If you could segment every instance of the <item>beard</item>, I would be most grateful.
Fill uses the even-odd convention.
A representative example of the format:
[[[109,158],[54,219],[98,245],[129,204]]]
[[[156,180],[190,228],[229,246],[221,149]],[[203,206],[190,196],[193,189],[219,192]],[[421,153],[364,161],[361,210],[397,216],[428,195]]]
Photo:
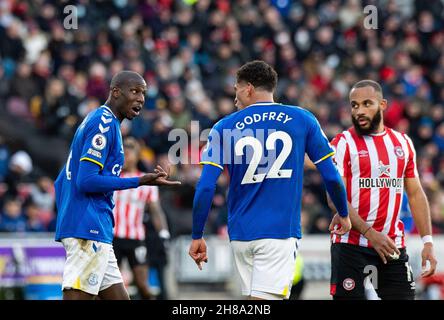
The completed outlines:
[[[368,123],[370,124],[368,128],[365,128],[360,125],[358,119],[352,116],[352,122],[356,132],[360,135],[368,135],[374,133],[377,129],[382,119],[381,112],[380,108],[371,120],[369,117],[360,117],[365,119],[370,122]]]

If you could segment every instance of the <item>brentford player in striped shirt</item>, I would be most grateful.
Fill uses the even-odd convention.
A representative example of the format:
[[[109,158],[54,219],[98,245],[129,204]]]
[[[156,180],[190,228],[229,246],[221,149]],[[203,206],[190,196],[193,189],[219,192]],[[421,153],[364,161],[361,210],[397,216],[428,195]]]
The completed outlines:
[[[410,207],[417,227],[424,243],[422,254],[423,278],[432,275],[437,267],[433,249],[429,206],[418,176],[415,149],[411,140],[407,135],[383,126],[383,112],[387,106],[387,101],[383,99],[381,87],[378,83],[370,80],[364,80],[355,84],[350,91],[350,99],[353,127],[337,135],[331,143],[335,150],[335,162],[346,186],[348,200],[351,205],[350,214],[353,230],[341,236],[332,233],[332,259],[331,292],[334,299],[366,299],[364,281],[368,275],[380,299],[414,299],[415,285],[405,246],[403,222],[399,219],[403,191],[407,192]],[[335,217],[330,226],[330,231],[338,227]]]
[[[147,283],[148,266],[147,263],[147,250],[145,242],[145,226],[143,222],[146,209],[148,209],[153,224],[160,237],[164,239],[169,239],[169,234],[166,219],[159,202],[159,192],[157,186],[144,186],[137,189],[122,190],[114,192],[114,203],[115,201],[114,214],[115,222],[113,246],[119,267],[121,268],[123,259],[126,258],[132,270],[135,284],[142,299],[152,299]],[[137,165],[139,160],[140,146],[135,138],[129,137],[124,140],[123,147],[124,145],[125,160],[122,172],[120,176],[127,178],[141,176],[143,173],[138,170]]]

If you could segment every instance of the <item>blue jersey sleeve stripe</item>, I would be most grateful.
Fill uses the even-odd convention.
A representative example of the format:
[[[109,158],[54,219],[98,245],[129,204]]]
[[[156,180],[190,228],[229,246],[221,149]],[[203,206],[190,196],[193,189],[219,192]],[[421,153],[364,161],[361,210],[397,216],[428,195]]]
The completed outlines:
[[[332,156],[336,153],[334,151],[326,155],[318,160],[314,162],[315,165]]]
[[[84,157],[79,160],[81,161],[86,160],[94,163],[100,166],[102,170],[104,168],[103,164],[102,164],[99,162],[93,159],[86,157]]]
[[[207,161],[202,161],[198,163],[202,165],[207,164],[212,165],[217,167],[221,169],[222,170],[224,169],[223,166],[220,165],[213,162]]]

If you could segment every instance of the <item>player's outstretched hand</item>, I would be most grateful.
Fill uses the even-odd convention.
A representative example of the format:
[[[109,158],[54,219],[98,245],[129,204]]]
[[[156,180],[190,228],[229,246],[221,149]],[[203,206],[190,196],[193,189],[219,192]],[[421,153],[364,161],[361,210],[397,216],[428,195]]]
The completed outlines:
[[[432,243],[425,243],[422,252],[422,268],[423,270],[421,274],[422,277],[427,277],[431,276],[435,273],[436,269],[437,261],[434,254],[433,245]],[[428,269],[427,267],[427,261],[429,261],[430,265]]]
[[[206,241],[202,238],[200,239],[193,239],[190,246],[189,253],[191,257],[195,262],[200,270],[202,270],[202,262],[208,263],[207,250]]]
[[[329,229],[329,230],[332,234],[343,235],[348,232],[349,232],[352,226],[349,216],[345,217],[341,217],[339,214],[335,214],[330,224]],[[337,225],[341,225],[339,229],[335,229],[336,224]]]
[[[393,240],[387,235],[377,231],[371,227],[366,234],[366,237],[370,242],[373,247],[377,252],[385,265],[388,258],[395,260],[399,258],[400,252],[396,246]]]
[[[157,165],[155,170],[154,168],[154,173],[150,173],[146,174],[141,177],[140,178],[139,185],[166,185],[168,186],[179,185],[182,183],[179,181],[175,181],[167,180],[168,176],[168,173],[159,165]]]

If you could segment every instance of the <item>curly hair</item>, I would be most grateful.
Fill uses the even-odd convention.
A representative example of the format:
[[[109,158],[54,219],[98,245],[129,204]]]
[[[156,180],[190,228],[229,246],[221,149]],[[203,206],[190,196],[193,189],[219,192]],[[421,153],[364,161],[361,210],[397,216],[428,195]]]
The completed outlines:
[[[255,88],[259,88],[267,91],[272,92],[275,90],[277,84],[278,76],[275,70],[269,65],[265,61],[255,60],[245,64],[238,70],[236,74],[237,82],[243,82],[251,83]]]

